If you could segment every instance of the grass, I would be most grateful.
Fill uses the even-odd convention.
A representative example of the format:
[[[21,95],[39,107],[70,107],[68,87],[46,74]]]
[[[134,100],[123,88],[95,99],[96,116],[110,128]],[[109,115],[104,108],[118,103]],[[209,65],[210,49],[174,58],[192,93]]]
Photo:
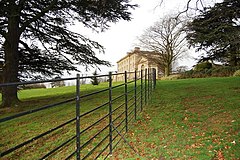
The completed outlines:
[[[123,144],[115,151],[114,158],[119,159],[164,159],[220,159],[224,157],[227,160],[234,160],[240,159],[240,78],[217,78],[195,79],[164,81],[158,81],[156,90],[155,91],[150,104],[145,109],[134,125],[132,132],[128,135],[127,139],[135,148],[139,152],[141,156],[137,156],[129,147]],[[126,157],[133,157],[131,158],[124,158]]]
[[[133,122],[126,137],[130,144],[139,152],[140,156],[137,156],[123,141],[115,150],[111,159],[154,159],[207,159],[223,157],[226,159],[240,159],[240,95],[240,77],[231,77],[229,78],[217,78],[195,79],[164,81],[158,81],[156,90],[154,92],[148,105],[144,107],[144,111],[138,115],[137,121]],[[43,132],[68,120],[75,116],[75,102],[43,111],[1,124],[0,127],[0,152],[15,145],[24,140]],[[75,87],[62,87],[64,88],[46,89],[37,89],[20,91],[19,96],[22,101],[22,105],[11,109],[0,110],[1,118],[21,111],[70,98],[75,95]],[[72,123],[46,136],[2,159],[36,159],[62,142],[75,134],[75,125]],[[82,101],[82,105],[81,112],[85,112],[94,107],[107,101],[108,93],[104,93],[87,98]],[[83,128],[92,123],[109,111],[107,106],[96,112],[86,117],[81,122]],[[56,154],[49,159],[63,159],[75,149],[75,141]],[[82,94],[88,93],[105,88],[108,85],[103,83],[98,86],[87,85],[83,85],[81,89]],[[81,137],[82,142],[90,137],[107,124],[108,118],[104,122],[98,125]],[[123,92],[123,88],[119,88],[113,91],[115,97]],[[99,140],[96,138],[85,151],[96,145]],[[122,103],[124,99],[120,99],[115,103],[115,107]],[[100,136],[106,136],[108,130]]]
[[[75,111],[75,101],[65,104],[18,118],[0,124],[0,152],[2,152],[40,134],[45,132],[65,122],[74,118],[76,114]],[[63,101],[75,97],[75,86],[70,87],[64,87],[45,89],[39,89],[23,90],[19,91],[19,96],[21,103],[17,106],[13,108],[1,109],[0,114],[1,118],[27,110],[37,108],[45,105]],[[37,140],[32,143],[21,148],[7,156],[3,157],[3,159],[38,159],[56,147],[75,135],[75,120],[73,122],[57,130],[46,136]],[[81,99],[81,114],[82,114],[96,107],[108,102],[108,90],[99,94],[87,97]],[[108,105],[82,118],[81,119],[81,128],[82,130],[90,125],[108,113],[109,110]],[[108,116],[103,121],[90,129],[81,136],[81,143],[85,142],[103,128],[108,125]],[[64,159],[75,150],[76,141],[74,140],[56,154],[50,157],[50,159]],[[102,83],[98,86],[88,85],[81,85],[81,95],[85,95],[97,91],[102,90],[108,87],[108,83]],[[108,128],[92,141],[83,151],[83,156],[94,147],[102,138],[108,134]],[[113,89],[113,98],[118,96],[124,92],[123,87]],[[124,97],[117,99],[113,104],[113,109],[117,107],[124,101]],[[120,113],[114,113],[112,118],[115,118]],[[124,106],[117,111],[122,113]],[[132,89],[133,85],[129,85],[128,89]],[[121,119],[115,122],[119,124]],[[108,141],[108,137],[105,142],[106,145]],[[115,86],[121,83],[114,83]],[[117,136],[115,132],[113,136]],[[95,157],[98,153],[94,153]],[[121,128],[123,125],[120,125]],[[132,96],[131,92],[130,96]]]

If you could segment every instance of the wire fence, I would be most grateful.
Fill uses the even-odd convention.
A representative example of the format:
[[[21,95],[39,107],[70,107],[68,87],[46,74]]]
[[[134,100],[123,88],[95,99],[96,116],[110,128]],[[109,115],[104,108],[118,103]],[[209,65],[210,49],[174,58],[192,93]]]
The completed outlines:
[[[130,128],[129,123],[137,119],[137,114],[143,110],[143,106],[147,104],[151,94],[156,85],[156,69],[146,69],[140,71],[119,73],[115,74],[111,72],[107,75],[90,76],[82,77],[78,74],[76,78],[71,78],[48,80],[42,81],[20,82],[16,83],[0,84],[0,87],[7,87],[49,82],[66,81],[72,80],[76,81],[75,94],[72,98],[68,98],[52,104],[49,104],[12,115],[0,119],[1,131],[7,130],[5,134],[12,132],[12,128],[17,128],[24,131],[20,132],[26,134],[13,134],[11,142],[6,141],[6,135],[1,135],[0,142],[0,158],[13,159],[20,156],[24,159],[28,159],[27,153],[32,152],[38,152],[35,157],[29,159],[46,159],[50,158],[57,159],[75,159],[79,160],[90,159],[107,159],[111,154],[112,156],[114,150],[121,141]],[[91,79],[94,77],[98,78],[103,77],[108,77],[107,87],[99,90],[90,91],[86,94],[81,93],[81,79]],[[39,121],[41,127],[44,128],[43,124],[47,123],[51,123],[51,128],[47,127],[45,131],[39,130],[41,131],[34,130],[34,134],[30,133],[31,129],[22,127],[21,125],[27,123],[26,120],[34,129],[34,117]],[[57,114],[58,109],[64,111],[60,113],[67,113],[64,115],[59,116],[59,121],[54,122],[58,125],[52,124],[50,114]],[[122,82],[113,82],[116,76],[124,77]],[[49,110],[46,115],[45,112],[40,115],[36,114],[45,110]],[[54,145],[48,145],[51,141],[57,139]],[[19,139],[19,135],[25,141],[14,140],[14,138]],[[16,121],[22,124],[17,126],[13,125]],[[71,112],[66,109],[69,106],[73,108]],[[33,118],[26,119],[29,115],[33,115]],[[97,98],[97,104],[93,102]],[[50,136],[50,134],[57,135],[55,136]],[[30,138],[27,136],[29,135],[33,136]],[[55,156],[59,154],[62,156]],[[47,147],[41,147],[47,145]],[[56,110],[51,109],[56,108]],[[6,143],[11,143],[7,145]]]

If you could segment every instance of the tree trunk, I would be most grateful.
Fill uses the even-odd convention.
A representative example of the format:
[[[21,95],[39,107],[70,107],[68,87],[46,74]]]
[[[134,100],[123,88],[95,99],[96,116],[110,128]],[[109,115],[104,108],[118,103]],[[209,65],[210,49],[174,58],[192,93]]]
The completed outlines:
[[[18,75],[19,59],[18,48],[20,36],[19,31],[19,16],[14,12],[15,11],[11,12],[12,16],[10,14],[8,21],[8,30],[4,44],[5,62],[4,61],[3,72],[3,83],[7,83],[16,82],[18,81]],[[16,104],[19,100],[17,94],[17,86],[9,86],[7,87],[3,87],[2,90],[2,107],[10,107]]]
[[[166,65],[165,63],[164,72],[164,76],[166,77],[170,75],[172,68],[172,67],[171,63],[167,63]]]
[[[170,66],[168,64],[165,68],[165,75],[166,77],[170,75]]]

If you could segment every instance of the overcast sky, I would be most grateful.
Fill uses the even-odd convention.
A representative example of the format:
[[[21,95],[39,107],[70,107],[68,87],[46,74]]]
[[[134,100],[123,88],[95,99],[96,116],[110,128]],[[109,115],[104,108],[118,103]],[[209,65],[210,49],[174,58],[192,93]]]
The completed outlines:
[[[123,57],[130,51],[133,50],[136,45],[137,41],[137,36],[140,36],[143,32],[146,29],[152,25],[162,17],[168,14],[177,12],[179,10],[183,10],[188,0],[166,0],[159,6],[161,0],[132,0],[131,4],[137,4],[140,6],[134,10],[131,10],[132,14],[132,21],[120,21],[115,24],[111,24],[109,29],[104,32],[100,33],[93,32],[91,29],[87,29],[80,25],[74,25],[73,29],[95,41],[99,42],[100,44],[104,46],[105,50],[105,54],[98,55],[99,59],[103,59],[111,62],[114,66],[110,68],[105,67],[101,67],[103,73],[111,71],[117,71],[117,66],[116,62]],[[195,64],[193,59],[189,58],[181,61],[179,65],[185,65],[190,67]],[[205,2],[212,2],[212,0],[205,0]],[[84,69],[81,69],[83,74],[85,72]],[[196,56],[196,54],[192,56]],[[194,50],[190,51],[193,52]],[[88,72],[91,73],[92,71]]]

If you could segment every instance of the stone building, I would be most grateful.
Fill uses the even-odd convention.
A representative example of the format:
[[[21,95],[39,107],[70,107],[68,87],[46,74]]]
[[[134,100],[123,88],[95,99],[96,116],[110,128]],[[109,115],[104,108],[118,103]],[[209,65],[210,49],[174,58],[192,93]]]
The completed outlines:
[[[154,55],[152,51],[141,51],[139,47],[135,47],[133,51],[132,52],[128,52],[126,56],[122,58],[118,61],[117,62],[118,73],[122,73],[126,71],[129,72],[133,72],[136,70],[138,71],[147,69],[148,68],[154,68],[156,69],[156,73],[159,73],[159,69],[157,65],[153,62],[152,62],[145,57],[153,56]],[[117,79],[117,81],[119,81],[123,80],[122,77],[123,76],[118,76]],[[132,76],[128,77],[131,79]]]

